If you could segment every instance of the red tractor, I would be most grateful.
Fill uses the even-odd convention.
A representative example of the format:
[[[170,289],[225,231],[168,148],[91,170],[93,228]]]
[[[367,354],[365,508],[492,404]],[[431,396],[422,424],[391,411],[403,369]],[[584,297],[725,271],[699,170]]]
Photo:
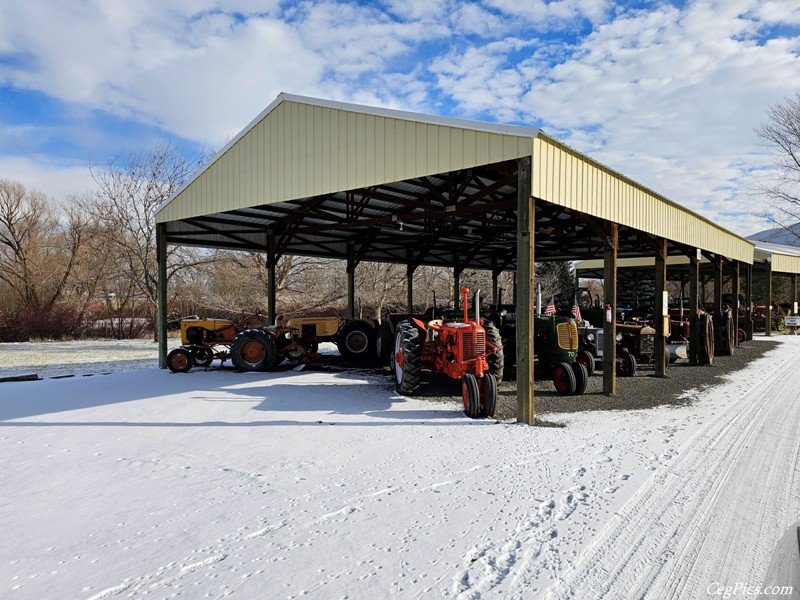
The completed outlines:
[[[502,343],[497,336],[497,345],[487,342],[486,331],[479,316],[480,294],[475,294],[475,320],[469,320],[467,304],[469,289],[461,289],[463,300],[463,321],[435,319],[425,323],[413,317],[398,323],[394,340],[393,366],[397,391],[402,394],[412,394],[419,388],[422,369],[443,373],[454,379],[461,379],[464,410],[469,418],[492,417],[495,411],[497,399],[497,379],[491,371],[487,357],[502,356]]]

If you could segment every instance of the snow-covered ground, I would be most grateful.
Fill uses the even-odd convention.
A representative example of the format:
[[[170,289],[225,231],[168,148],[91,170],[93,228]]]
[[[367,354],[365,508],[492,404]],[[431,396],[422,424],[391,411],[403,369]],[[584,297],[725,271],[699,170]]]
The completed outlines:
[[[62,342],[8,343],[0,343],[0,377],[36,374],[40,378],[95,375],[147,367],[156,367],[158,363],[158,346],[151,340],[86,340]],[[174,338],[167,341],[170,348],[178,346],[180,341]]]
[[[776,540],[800,515],[800,373],[800,338],[783,336],[778,347],[711,390],[696,391],[691,405],[639,411],[589,412],[566,416],[567,428],[544,428],[466,419],[456,403],[433,403],[396,396],[381,377],[363,372],[316,372],[244,373],[194,370],[187,375],[146,368],[103,376],[0,384],[0,598],[16,599],[211,598],[225,596],[240,598],[709,598],[724,585],[761,585]]]

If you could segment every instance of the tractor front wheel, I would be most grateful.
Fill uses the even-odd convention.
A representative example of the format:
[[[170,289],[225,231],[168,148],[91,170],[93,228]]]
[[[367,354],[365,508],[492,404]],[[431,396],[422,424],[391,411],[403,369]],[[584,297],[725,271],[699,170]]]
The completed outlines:
[[[190,371],[193,365],[192,355],[186,348],[178,348],[171,350],[167,357],[167,365],[170,371],[174,373],[184,373]]]
[[[231,359],[235,367],[245,371],[264,371],[274,366],[277,356],[277,347],[274,340],[264,331],[260,329],[248,329],[238,333],[235,337],[231,347]]]
[[[559,362],[553,367],[552,378],[555,388],[559,395],[573,395],[575,392],[577,384],[574,371],[569,363],[563,362]]]
[[[618,349],[616,361],[616,375],[619,377],[631,377],[635,375],[637,368],[637,362],[635,357],[628,349]]]
[[[421,374],[421,361],[422,349],[419,331],[412,323],[405,321],[398,326],[395,338],[393,359],[396,389],[399,394],[413,394],[419,386]]]
[[[481,416],[481,402],[480,393],[476,376],[470,373],[466,373],[462,379],[462,395],[465,414],[470,418],[475,419]]]
[[[480,402],[480,416],[489,418],[493,417],[496,409],[498,393],[497,379],[490,373],[484,373],[483,377],[479,380]]]
[[[576,395],[581,395],[585,393],[587,387],[589,375],[585,365],[576,361],[571,365],[576,382],[576,387],[574,393]]]
[[[213,353],[210,348],[201,347],[192,349],[191,353],[194,364],[198,366],[205,367],[209,366],[213,360]]]
[[[351,321],[346,323],[340,328],[337,339],[337,346],[341,355],[346,359],[352,362],[362,363],[372,359],[375,354],[375,341],[376,333],[374,328],[369,324],[363,321]]]

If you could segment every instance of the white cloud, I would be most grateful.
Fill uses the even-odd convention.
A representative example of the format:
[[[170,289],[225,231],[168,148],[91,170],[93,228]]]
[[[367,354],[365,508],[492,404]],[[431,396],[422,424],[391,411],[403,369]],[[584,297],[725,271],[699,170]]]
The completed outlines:
[[[719,217],[724,213],[748,214],[760,209],[749,191],[765,172],[750,173],[768,162],[753,130],[765,117],[767,108],[792,93],[800,79],[799,38],[776,38],[764,43],[757,39],[765,25],[758,15],[776,16],[775,12],[754,0],[710,0],[691,3],[684,11],[665,4],[654,10],[630,13],[600,25],[575,47],[532,52],[528,59],[518,62],[506,61],[504,49],[492,44],[467,48],[433,64],[440,85],[466,112],[507,118],[510,110],[524,110],[522,120],[541,125],[553,135],[652,188],[708,216]],[[733,229],[753,226],[753,219],[730,218]],[[566,57],[552,66],[552,58],[561,50]]]
[[[605,19],[608,12],[614,3],[607,0],[529,0],[525,1],[513,0],[486,0],[486,4],[506,14],[525,18],[529,23],[539,30],[583,18],[595,23],[600,22]]]
[[[383,106],[425,111],[455,104],[455,114],[535,125],[662,193],[702,212],[747,214],[754,200],[741,191],[766,174],[767,160],[753,132],[771,106],[792,93],[800,80],[800,38],[776,33],[800,22],[800,0],[697,0],[679,8],[663,2],[648,3],[649,9],[629,10],[609,0],[384,0],[380,3],[337,2],[329,0],[291,2],[247,0],[158,0],[118,1],[44,0],[36,2],[6,2],[0,10],[0,83],[35,90],[67,102],[77,112],[95,109],[158,127],[188,139],[217,145],[235,134],[282,91]],[[0,146],[35,151],[37,140],[49,140],[56,132],[41,127],[13,126],[0,131]],[[79,118],[69,133],[79,139],[105,135],[80,125],[89,121]],[[59,165],[45,165],[43,173],[59,173]]]
[[[105,110],[115,115],[154,124],[186,138],[200,141],[221,139],[237,132],[282,91],[330,97],[329,89],[355,92],[364,73],[383,73],[390,59],[407,54],[412,44],[444,33],[439,25],[397,22],[375,9],[352,3],[306,2],[295,5],[289,14],[279,16],[278,3],[239,2],[235,4],[214,0],[163,4],[158,0],[89,3],[68,1],[15,3],[2,9],[6,28],[0,27],[0,46],[19,62],[0,66],[0,80],[19,88],[36,90],[68,102]]]
[[[35,189],[44,193],[59,203],[64,203],[69,196],[82,196],[89,190],[95,188],[89,172],[89,165],[66,161],[55,161],[45,156],[0,156],[0,178],[15,180],[21,182],[27,189]]]

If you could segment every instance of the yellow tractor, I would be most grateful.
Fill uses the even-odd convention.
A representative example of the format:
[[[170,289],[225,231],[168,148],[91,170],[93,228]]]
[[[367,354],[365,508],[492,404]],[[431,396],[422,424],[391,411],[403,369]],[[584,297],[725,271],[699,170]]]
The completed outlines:
[[[318,359],[298,338],[297,331],[289,327],[271,326],[247,327],[253,320],[264,320],[260,313],[256,313],[237,324],[230,320],[216,318],[210,319],[194,316],[181,319],[181,347],[172,350],[167,357],[167,366],[173,372],[188,372],[195,366],[207,367],[217,358],[222,365],[229,357],[236,368],[246,371],[271,369],[286,358],[300,362],[311,363]]]

